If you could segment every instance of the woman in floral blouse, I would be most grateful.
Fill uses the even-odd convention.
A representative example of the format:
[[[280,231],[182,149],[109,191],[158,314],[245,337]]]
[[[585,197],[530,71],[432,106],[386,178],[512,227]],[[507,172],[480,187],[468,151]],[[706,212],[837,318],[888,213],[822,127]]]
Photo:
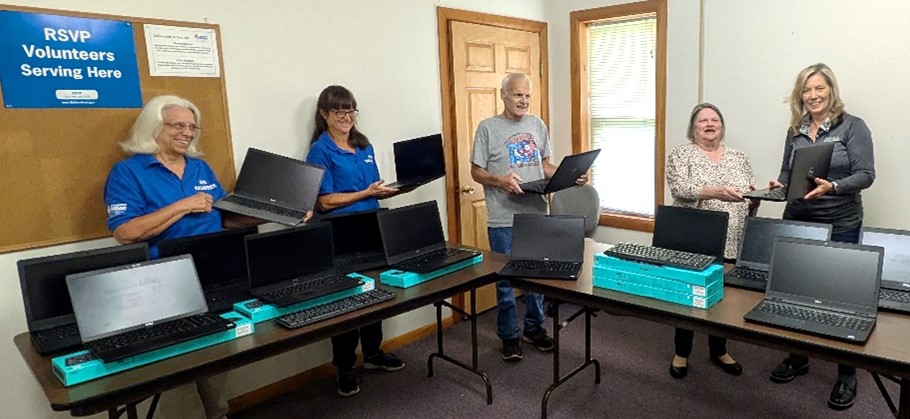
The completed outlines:
[[[753,208],[751,203],[742,196],[743,192],[754,189],[755,180],[748,157],[742,152],[723,144],[725,129],[723,117],[718,108],[708,103],[696,105],[691,114],[687,135],[691,143],[676,147],[668,156],[667,179],[676,206],[728,212],[730,216],[724,254],[725,261],[730,262],[735,259],[742,233],[744,221]],[[687,375],[687,359],[691,352],[694,333],[690,330],[677,328],[675,336],[675,354],[670,367],[670,375],[679,380]],[[742,366],[732,358],[726,349],[726,339],[709,335],[709,349],[711,361],[725,372],[734,375],[741,375]]]

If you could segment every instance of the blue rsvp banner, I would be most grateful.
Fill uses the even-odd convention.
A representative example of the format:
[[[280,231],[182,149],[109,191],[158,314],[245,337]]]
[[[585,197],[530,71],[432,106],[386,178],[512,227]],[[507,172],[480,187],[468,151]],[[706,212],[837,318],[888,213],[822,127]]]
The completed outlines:
[[[0,73],[3,99],[5,108],[142,108],[142,101],[132,23],[128,22],[0,10]]]

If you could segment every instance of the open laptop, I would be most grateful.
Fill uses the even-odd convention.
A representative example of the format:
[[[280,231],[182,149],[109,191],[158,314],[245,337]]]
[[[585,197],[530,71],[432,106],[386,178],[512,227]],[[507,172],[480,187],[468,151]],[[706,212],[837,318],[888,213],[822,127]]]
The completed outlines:
[[[601,149],[596,149],[589,151],[564,157],[551,178],[522,183],[518,186],[526,193],[547,194],[576,186],[576,180],[590,169]]]
[[[683,207],[659,205],[656,210],[652,246],[667,249],[712,256],[714,256],[716,263],[723,263],[729,214],[722,211],[714,211]]]
[[[245,239],[250,293],[263,302],[281,307],[309,300],[362,285],[362,281],[336,273],[333,258],[332,225],[328,222],[248,236]]]
[[[29,334],[33,343],[40,354],[45,355],[79,347],[81,341],[65,279],[67,275],[149,260],[149,252],[147,243],[134,244],[21,260],[17,261],[21,291]]]
[[[386,260],[379,228],[377,213],[381,209],[334,215],[323,216],[318,219],[322,222],[329,222],[332,226],[332,237],[334,253],[334,260],[336,272],[342,273],[357,272],[385,266]]]
[[[584,260],[584,217],[571,215],[515,214],[513,220],[513,230],[511,259],[498,274],[517,277],[574,280],[578,278]]]
[[[393,148],[397,181],[386,185],[391,188],[396,188],[403,192],[409,191],[444,176],[445,172],[445,162],[441,133],[394,143]]]
[[[879,308],[910,313],[910,231],[863,227],[861,231],[860,244],[884,247],[884,258],[879,299],[878,304]]]
[[[744,316],[744,320],[795,330],[817,334],[857,343],[864,343],[873,329],[876,321],[884,250],[880,247],[853,244],[778,237],[773,244],[771,268],[764,300]]]
[[[834,142],[798,148],[793,151],[791,162],[791,170],[788,184],[781,188],[773,188],[744,192],[743,197],[780,202],[787,202],[802,198],[816,187],[815,178],[827,178],[832,154],[834,147]]]
[[[380,231],[387,262],[392,268],[407,272],[428,273],[477,256],[479,252],[458,248],[447,248],[436,200],[378,212],[378,216]]]
[[[724,280],[725,284],[763,291],[765,290],[771,258],[771,252],[775,237],[787,237],[826,241],[830,239],[832,228],[831,224],[814,223],[754,217],[748,217],[745,221],[743,234],[738,252],[736,267],[725,274]]]
[[[238,177],[234,192],[213,204],[214,208],[246,215],[290,226],[299,225],[308,212],[314,208],[317,196],[324,174],[324,167],[249,147]]]
[[[249,291],[244,241],[244,237],[256,233],[258,228],[251,228],[227,230],[219,232],[173,239],[163,240],[158,243],[159,257],[167,257],[188,254],[192,255],[198,276],[210,311],[219,312],[230,310],[234,303],[253,298]]]
[[[182,342],[234,328],[236,324],[209,312],[190,254],[175,257],[167,258],[76,274],[68,275],[66,279],[82,341],[91,353],[105,362],[115,361]]]

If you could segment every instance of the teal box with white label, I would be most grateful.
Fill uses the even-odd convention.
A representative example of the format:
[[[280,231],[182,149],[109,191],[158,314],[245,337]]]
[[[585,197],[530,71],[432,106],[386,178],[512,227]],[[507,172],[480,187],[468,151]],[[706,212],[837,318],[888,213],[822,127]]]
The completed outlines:
[[[436,278],[441,276],[467,267],[482,262],[483,258],[482,253],[472,258],[446,267],[438,270],[423,274],[397,270],[388,270],[381,273],[380,278],[381,283],[387,285],[400,288],[407,288]]]
[[[254,330],[254,324],[249,319],[235,312],[228,312],[220,316],[235,323],[234,328],[147,352],[131,357],[109,363],[105,363],[86,350],[53,358],[51,362],[53,374],[66,386],[70,386],[113,374],[221,343],[252,334]]]

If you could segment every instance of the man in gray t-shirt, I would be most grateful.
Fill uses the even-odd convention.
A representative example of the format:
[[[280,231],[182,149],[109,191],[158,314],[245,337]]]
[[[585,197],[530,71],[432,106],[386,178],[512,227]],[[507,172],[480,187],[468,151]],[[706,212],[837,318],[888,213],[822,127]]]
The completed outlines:
[[[557,168],[550,161],[550,148],[547,128],[541,119],[528,113],[531,95],[531,82],[524,74],[512,73],[504,77],[500,96],[505,106],[503,113],[481,121],[476,132],[471,157],[471,175],[474,180],[483,185],[488,213],[488,232],[491,250],[511,255],[513,214],[547,214],[547,202],[544,196],[535,194],[524,194],[518,184],[551,177]],[[543,351],[551,351],[554,345],[543,326],[544,322],[543,295],[525,292],[525,303],[524,332],[519,328],[514,293],[509,281],[497,281],[498,328],[496,333],[503,342],[501,355],[504,360],[514,362],[522,359],[521,338]],[[587,180],[586,175],[579,179],[580,184]]]

